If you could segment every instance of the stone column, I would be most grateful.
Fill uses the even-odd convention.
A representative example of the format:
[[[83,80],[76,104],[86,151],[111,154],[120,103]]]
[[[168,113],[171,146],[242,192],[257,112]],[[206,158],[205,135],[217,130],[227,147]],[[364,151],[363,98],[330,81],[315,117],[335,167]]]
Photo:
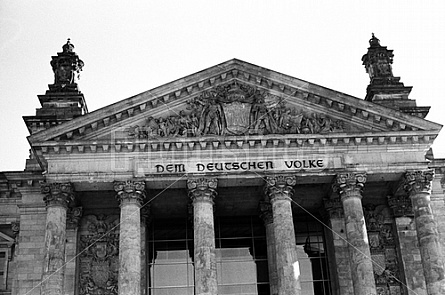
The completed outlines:
[[[408,295],[427,295],[425,279],[420,253],[414,219],[414,214],[412,210],[412,203],[408,195],[404,192],[402,184],[402,193],[399,189],[394,195],[388,197],[388,203],[393,212],[394,220],[396,228],[397,242],[399,247],[401,267],[400,268],[400,273]]]
[[[352,282],[351,271],[349,260],[349,252],[346,234],[346,228],[342,204],[338,196],[332,197],[329,199],[324,199],[324,206],[326,213],[327,224],[330,228],[326,230],[326,252],[328,256],[334,258],[333,263],[329,263],[332,276],[333,294],[338,295],[353,295],[354,291]]]
[[[345,218],[347,239],[349,244],[349,253],[354,291],[354,295],[372,295],[376,294],[376,289],[370,250],[361,199],[362,199],[362,190],[366,181],[366,174],[362,173],[345,173],[337,175],[334,185],[334,189],[339,193],[343,207]]]
[[[278,175],[266,178],[266,193],[272,205],[273,221],[273,230],[275,238],[276,260],[276,266],[278,278],[278,295],[301,295],[300,272],[296,249],[296,243],[291,204],[291,200],[293,193],[293,187],[296,183],[296,176]]]
[[[276,265],[276,252],[275,245],[274,228],[273,219],[272,206],[270,202],[265,200],[266,201],[261,201],[259,205],[260,217],[264,222],[266,231],[267,255],[269,276],[270,292],[271,295],[278,295],[278,279]]]
[[[195,295],[217,295],[217,289],[216,261],[215,248],[214,219],[213,212],[214,198],[216,197],[217,179],[213,178],[201,178],[197,179],[188,179],[187,184],[189,195],[193,204],[194,242],[194,257],[195,279]]]
[[[45,238],[43,268],[41,290],[41,295],[64,295],[64,276],[65,258],[66,236],[66,221],[68,204],[74,200],[73,188],[71,183],[46,183],[41,185],[41,190],[44,195],[44,200],[46,204],[47,215],[46,217]]]
[[[432,170],[420,171],[407,172],[405,175],[405,188],[411,198],[413,208],[418,240],[428,294],[433,295],[445,294],[445,266],[436,223],[433,216],[430,203],[431,191],[431,186],[434,175],[433,169]]]
[[[119,295],[141,295],[141,230],[140,209],[145,197],[145,183],[142,181],[131,181],[115,182],[114,186],[121,209],[120,218],[119,254],[119,270],[118,289]]]

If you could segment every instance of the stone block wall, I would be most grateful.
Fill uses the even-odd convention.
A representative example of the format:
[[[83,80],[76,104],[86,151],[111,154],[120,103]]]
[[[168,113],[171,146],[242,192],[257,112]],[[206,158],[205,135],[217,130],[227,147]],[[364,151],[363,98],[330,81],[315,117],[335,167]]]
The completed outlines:
[[[20,223],[19,244],[16,259],[15,283],[13,285],[12,294],[17,295],[27,294],[28,295],[36,295],[40,294],[40,284],[42,276],[42,268],[44,252],[45,223],[46,219],[46,211],[43,203],[41,207],[27,208],[22,207],[21,210]]]
[[[40,295],[40,285],[42,277],[42,269],[44,254],[44,245],[46,218],[46,209],[43,200],[43,196],[40,192],[40,187],[27,187],[21,189],[22,195],[22,204],[18,204],[20,217],[20,229],[18,237],[18,246],[16,250],[15,261],[15,271],[12,289],[12,295]]]

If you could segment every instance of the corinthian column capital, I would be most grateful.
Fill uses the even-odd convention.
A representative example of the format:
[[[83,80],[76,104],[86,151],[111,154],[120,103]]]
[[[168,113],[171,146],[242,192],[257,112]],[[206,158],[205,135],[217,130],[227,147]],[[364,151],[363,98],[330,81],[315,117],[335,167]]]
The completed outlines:
[[[271,202],[280,199],[291,199],[294,192],[293,188],[296,183],[296,177],[289,175],[276,175],[272,176],[267,176],[266,181],[265,192]]]
[[[41,183],[41,192],[45,195],[43,199],[47,207],[56,206],[61,206],[67,209],[70,202],[74,201],[74,190],[72,184],[68,182],[69,183]]]
[[[340,196],[342,201],[350,197],[357,197],[361,198],[362,196],[361,194],[365,183],[367,178],[366,173],[341,173],[337,175],[333,187],[334,191],[338,192]]]
[[[216,187],[217,189],[218,180],[215,178],[206,178],[202,178],[188,179],[187,182],[187,187],[189,192],[189,196],[193,202],[197,200],[211,202],[213,205],[213,201],[217,194]]]
[[[405,173],[404,178],[404,187],[405,191],[411,195],[416,194],[422,192],[427,193],[431,193],[432,181],[434,177],[434,170],[430,169],[429,170],[409,171]]]
[[[117,193],[116,197],[121,207],[124,202],[132,203],[136,203],[136,204],[141,206],[146,196],[145,189],[145,181],[138,181],[128,180],[126,181],[118,181],[114,182],[114,189]]]

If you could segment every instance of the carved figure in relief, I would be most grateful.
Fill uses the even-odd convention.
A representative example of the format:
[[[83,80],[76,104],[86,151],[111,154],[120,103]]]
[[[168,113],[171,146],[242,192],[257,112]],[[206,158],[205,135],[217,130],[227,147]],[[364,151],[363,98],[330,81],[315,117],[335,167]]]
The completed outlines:
[[[207,110],[204,116],[204,128],[202,133],[205,134],[210,134],[221,135],[222,133],[222,126],[223,128],[222,119],[222,111],[220,105],[219,105],[213,100],[212,100],[208,103],[207,108]]]
[[[260,96],[255,103],[252,108],[251,121],[251,126],[253,126],[253,134],[263,134],[272,133],[271,127],[270,124],[270,118],[269,120],[270,115],[269,111],[266,106],[263,99]]]
[[[295,108],[286,108],[283,99],[265,92],[259,91],[252,87],[234,82],[234,83],[222,86],[218,86],[214,89],[206,92],[188,101],[186,110],[181,110],[177,113],[157,118],[149,117],[145,126],[136,125],[128,129],[129,136],[136,138],[146,138],[151,139],[159,137],[192,137],[210,135],[214,135],[271,134],[297,134],[324,133],[344,130],[341,120],[334,121],[326,115],[313,113],[307,114]]]

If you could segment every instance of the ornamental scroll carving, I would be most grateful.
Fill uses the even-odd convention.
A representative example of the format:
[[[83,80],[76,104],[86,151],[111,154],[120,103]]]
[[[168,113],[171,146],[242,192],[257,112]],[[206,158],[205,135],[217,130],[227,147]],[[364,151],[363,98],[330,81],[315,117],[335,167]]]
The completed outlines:
[[[344,129],[342,121],[333,119],[323,114],[303,112],[294,107],[287,107],[284,100],[268,93],[249,86],[234,82],[228,85],[218,86],[212,90],[204,92],[199,96],[188,101],[186,110],[182,110],[175,114],[159,118],[149,117],[143,126],[136,125],[129,128],[128,136],[136,138],[183,137],[193,137],[211,135],[223,136],[236,135],[290,134],[308,134],[336,132]]]
[[[395,242],[394,231],[389,207],[382,205],[377,206],[370,204],[363,207],[366,224],[371,255],[373,266],[375,282],[376,282],[377,294],[392,295],[399,295],[404,293],[401,283],[396,244]]]
[[[99,215],[89,215],[82,218],[81,226],[80,247],[80,277],[79,279],[80,285],[79,295],[117,295],[118,291],[119,249],[119,218],[116,214],[108,216],[101,214]]]
[[[68,209],[68,205],[74,201],[74,189],[72,183],[41,183],[41,191],[44,196],[43,200],[47,206],[60,206]]]

